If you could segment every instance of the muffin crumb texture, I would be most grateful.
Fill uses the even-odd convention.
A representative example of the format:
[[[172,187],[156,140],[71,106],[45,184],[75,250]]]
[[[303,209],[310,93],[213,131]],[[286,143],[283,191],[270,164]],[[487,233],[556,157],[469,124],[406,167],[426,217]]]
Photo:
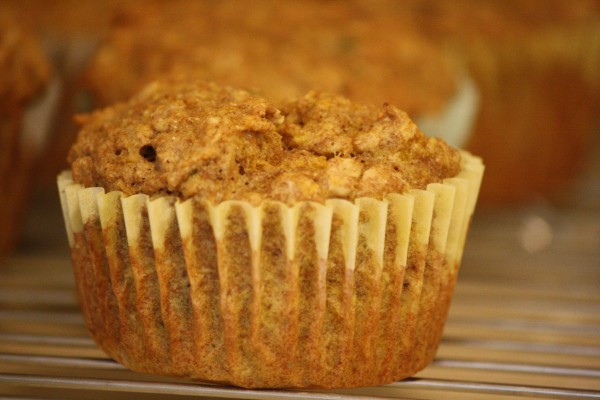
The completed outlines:
[[[130,100],[89,114],[77,116],[81,131],[69,154],[74,180],[88,187],[99,186],[108,191],[117,190],[126,194],[173,195],[183,199],[198,197],[214,203],[235,199],[257,204],[266,199],[281,201],[290,204],[297,201],[324,201],[329,198],[352,199],[364,196],[382,199],[387,193],[402,193],[412,188],[424,189],[427,185],[458,174],[461,162],[460,153],[439,139],[426,137],[404,112],[386,103],[381,108],[354,103],[344,97],[313,91],[300,98],[277,106],[248,92],[203,82],[189,82],[172,78],[153,82]]]

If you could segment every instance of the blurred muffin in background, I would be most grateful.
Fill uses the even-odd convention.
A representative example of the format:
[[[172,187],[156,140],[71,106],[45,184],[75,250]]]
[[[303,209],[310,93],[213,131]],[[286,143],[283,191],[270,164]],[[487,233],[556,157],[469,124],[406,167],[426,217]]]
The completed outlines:
[[[500,203],[531,200],[541,197],[555,201],[570,186],[586,164],[586,157],[591,157],[587,151],[600,126],[600,4],[598,0],[553,1],[539,0],[443,0],[439,1],[417,0],[410,3],[411,12],[423,30],[435,40],[449,45],[464,61],[475,80],[480,91],[480,111],[467,148],[483,157],[487,163],[486,181],[482,188],[482,203]]]
[[[133,0],[64,0],[56,1],[34,0],[3,0],[4,4],[14,10],[21,22],[30,26],[41,39],[46,50],[50,53],[59,73],[63,75],[76,73],[82,67],[94,50],[99,40],[107,31],[111,21],[118,9],[133,2]]]
[[[381,8],[359,1],[256,1],[249,5],[246,1],[188,1],[157,2],[130,7],[117,18],[109,35],[93,58],[86,75],[86,81],[97,105],[108,105],[128,98],[147,83],[164,74],[186,73],[202,79],[243,88],[262,95],[273,101],[297,97],[313,89],[326,91],[378,105],[388,102],[405,110],[420,123],[426,133],[435,136],[441,135],[437,120],[444,119],[444,131],[451,133],[446,138],[454,145],[460,145],[476,110],[477,97],[474,86],[464,77],[452,58],[437,45],[425,38],[397,15],[390,15]],[[448,120],[456,122],[457,130],[448,129]]]
[[[99,41],[107,32],[111,22],[118,9],[134,2],[136,0],[63,0],[57,1],[35,0],[3,0],[3,5],[9,8],[18,16],[20,23],[28,26],[37,37],[53,65],[56,74],[60,79],[62,85],[61,98],[57,108],[57,114],[49,135],[46,150],[42,156],[44,167],[38,171],[36,181],[40,186],[50,188],[54,191],[56,173],[66,167],[66,152],[77,129],[72,119],[75,113],[90,111],[91,103],[80,90],[80,78],[82,70],[95,50]]]
[[[58,91],[57,83],[51,80],[51,66],[34,35],[32,35],[10,10],[3,8],[0,18],[0,99],[0,174],[0,255],[7,254],[18,241],[23,213],[27,205],[34,166],[43,148],[52,107],[55,103]]]

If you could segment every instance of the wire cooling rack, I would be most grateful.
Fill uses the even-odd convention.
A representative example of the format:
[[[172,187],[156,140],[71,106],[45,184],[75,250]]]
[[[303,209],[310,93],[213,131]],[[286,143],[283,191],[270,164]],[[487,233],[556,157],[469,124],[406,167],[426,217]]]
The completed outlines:
[[[131,372],[106,357],[88,336],[76,300],[72,271],[57,204],[42,207],[32,213],[33,224],[39,228],[15,254],[0,263],[0,399],[181,399],[185,398],[288,399],[357,399],[384,398],[437,399],[600,398],[600,212],[595,205],[557,210],[544,207],[509,210],[479,211],[474,219],[450,314],[435,362],[413,378],[384,386],[332,391],[247,390],[152,376]],[[531,244],[528,235],[538,239]]]

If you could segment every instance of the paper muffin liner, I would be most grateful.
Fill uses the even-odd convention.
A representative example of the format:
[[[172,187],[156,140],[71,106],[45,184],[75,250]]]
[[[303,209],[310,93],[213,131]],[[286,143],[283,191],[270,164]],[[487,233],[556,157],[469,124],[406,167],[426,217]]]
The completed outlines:
[[[82,311],[92,337],[109,356],[135,371],[178,376],[248,387],[306,387],[337,388],[383,384],[407,377],[425,367],[433,359],[442,334],[465,241],[483,173],[481,160],[464,152],[462,172],[458,176],[405,194],[390,194],[383,200],[359,198],[353,202],[335,199],[322,203],[300,202],[291,206],[273,201],[265,201],[258,207],[242,201],[226,201],[215,205],[195,198],[183,201],[170,197],[151,198],[142,194],[125,197],[121,192],[105,192],[101,187],[85,188],[73,182],[69,171],[59,175],[58,182]]]

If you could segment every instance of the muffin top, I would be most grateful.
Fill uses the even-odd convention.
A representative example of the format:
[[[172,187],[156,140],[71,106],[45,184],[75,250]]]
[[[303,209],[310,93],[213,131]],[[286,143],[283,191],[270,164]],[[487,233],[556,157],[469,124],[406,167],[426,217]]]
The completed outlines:
[[[25,102],[35,96],[48,80],[50,75],[50,64],[46,58],[35,36],[24,26],[20,23],[10,8],[5,8],[0,15],[0,99],[0,113],[10,112],[20,108]]]
[[[110,33],[91,61],[87,74],[87,82],[97,102],[103,106],[127,99],[148,83],[167,73],[186,72],[199,79],[242,88],[258,93],[272,101],[299,97],[310,90],[319,90],[338,94],[369,104],[378,105],[386,101],[396,105],[411,114],[438,112],[455,92],[458,78],[457,67],[440,46],[426,39],[399,14],[391,15],[386,10],[367,1],[321,0],[292,1],[258,0],[251,3],[238,0],[209,1],[180,0],[164,2],[156,1],[128,7],[115,19]]]
[[[277,107],[266,100],[245,91],[203,82],[172,78],[153,82],[128,101],[77,118],[82,126],[78,137],[69,154],[74,181],[87,187],[99,186],[108,191],[119,190],[125,194],[172,195],[182,198],[199,197],[215,203],[230,199],[244,200],[256,205],[267,198],[289,203],[306,200],[322,202],[330,198],[352,199],[367,196],[381,199],[388,193],[401,193],[411,188],[425,188],[427,184],[455,176],[460,170],[460,153],[439,139],[426,137],[404,112],[388,104],[378,107],[354,103],[341,96],[317,92],[312,92]]]

